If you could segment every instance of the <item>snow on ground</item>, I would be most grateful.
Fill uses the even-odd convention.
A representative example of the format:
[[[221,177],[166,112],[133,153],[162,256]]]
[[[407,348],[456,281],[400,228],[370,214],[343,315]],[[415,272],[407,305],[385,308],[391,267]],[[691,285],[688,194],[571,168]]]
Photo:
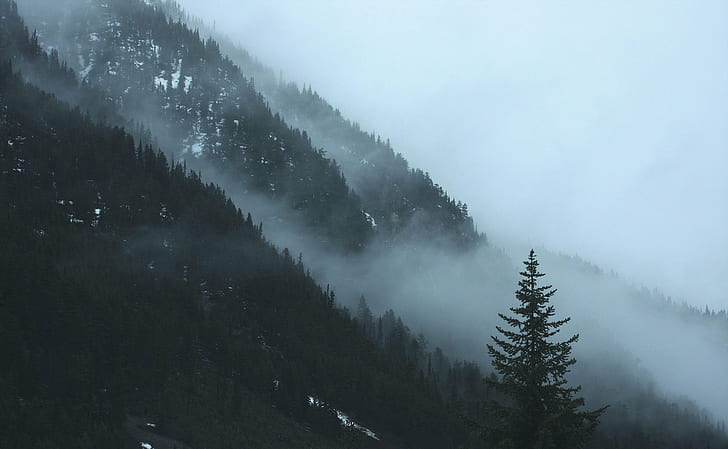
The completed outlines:
[[[190,149],[192,153],[195,157],[199,157],[202,154],[203,150],[203,145],[202,141],[197,141],[191,145],[191,149]]]
[[[79,72],[81,79],[85,79],[89,74],[93,68],[94,66],[94,64],[92,60],[84,69]]]
[[[107,73],[112,76],[114,76],[118,73],[116,69],[117,69],[119,65],[118,62],[107,61]]]
[[[177,62],[175,71],[171,74],[172,78],[171,84],[173,89],[177,89],[179,85],[181,74],[182,61],[181,59]]]
[[[335,412],[338,418],[344,426],[350,426],[358,431],[363,433],[372,439],[379,440],[379,439],[375,433],[369,429],[351,420],[349,416],[341,411],[337,409],[333,409]],[[313,406],[319,406],[323,404],[320,400],[312,396],[308,396],[309,404]]]
[[[162,87],[166,89],[167,87],[167,81],[165,78],[165,71],[162,71],[159,75],[155,76],[154,81],[155,88],[156,87]]]
[[[78,58],[79,60],[79,67],[84,67],[83,69],[79,71],[79,75],[81,79],[83,79],[87,77],[93,68],[94,67],[94,63],[93,56],[90,57],[87,65],[83,56],[79,54]]]
[[[95,208],[94,211],[94,217],[92,217],[91,224],[94,227],[98,226],[98,225],[102,211],[103,210],[99,208]]]
[[[366,219],[369,223],[372,228],[375,229],[377,228],[377,224],[373,216],[367,212],[366,211],[362,211],[364,214]]]
[[[353,421],[345,414],[339,410],[335,410],[338,417],[342,424],[346,426],[353,426],[357,430],[363,433],[372,439],[379,440],[376,434],[368,428],[364,427]]]

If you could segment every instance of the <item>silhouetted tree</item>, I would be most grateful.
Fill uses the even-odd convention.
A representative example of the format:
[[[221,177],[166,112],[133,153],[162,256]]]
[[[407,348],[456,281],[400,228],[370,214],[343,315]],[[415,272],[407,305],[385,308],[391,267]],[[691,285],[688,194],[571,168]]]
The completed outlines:
[[[580,411],[585,399],[575,396],[581,386],[567,386],[566,375],[576,361],[571,355],[571,345],[579,339],[578,334],[562,342],[557,342],[552,339],[570,319],[552,320],[556,310],[549,302],[556,291],[551,285],[539,286],[538,279],[545,275],[538,271],[538,262],[532,249],[525,264],[516,297],[520,306],[509,308],[516,316],[499,315],[513,330],[496,327],[503,337],[492,336],[495,345],[488,345],[488,352],[492,358],[493,365],[501,377],[500,381],[488,381],[509,400],[494,404],[495,424],[491,427],[490,436],[499,448],[552,448],[565,449],[582,447],[591,435],[606,407],[590,411]]]

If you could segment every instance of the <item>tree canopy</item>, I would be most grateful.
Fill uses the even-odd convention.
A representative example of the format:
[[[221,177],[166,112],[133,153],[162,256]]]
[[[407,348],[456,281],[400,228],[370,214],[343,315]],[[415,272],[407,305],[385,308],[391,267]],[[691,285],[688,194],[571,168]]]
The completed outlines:
[[[579,410],[584,404],[584,399],[576,396],[582,387],[568,385],[566,375],[576,361],[571,355],[571,345],[579,340],[578,333],[563,341],[553,341],[562,326],[569,322],[571,318],[555,319],[555,307],[549,302],[557,290],[550,285],[539,285],[539,279],[545,275],[538,271],[538,262],[535,252],[531,250],[525,265],[516,295],[519,305],[509,309],[515,316],[499,315],[511,329],[496,327],[501,336],[491,336],[495,345],[487,345],[494,367],[501,376],[501,380],[489,382],[508,399],[494,406],[495,417],[491,436],[499,447],[518,448],[558,448],[562,449],[582,447],[592,433],[606,407],[590,411]]]

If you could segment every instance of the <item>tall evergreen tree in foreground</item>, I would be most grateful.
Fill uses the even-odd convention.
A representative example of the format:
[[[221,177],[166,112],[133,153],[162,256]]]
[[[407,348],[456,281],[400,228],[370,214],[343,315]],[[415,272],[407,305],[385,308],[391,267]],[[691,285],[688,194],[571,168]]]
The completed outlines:
[[[500,381],[489,381],[507,400],[494,404],[495,422],[489,434],[499,448],[542,449],[548,448],[569,449],[582,447],[591,435],[606,407],[591,411],[578,410],[584,405],[584,398],[574,396],[582,388],[567,386],[566,375],[576,361],[571,355],[571,345],[579,339],[578,334],[562,342],[556,342],[552,339],[570,319],[552,320],[556,310],[549,302],[556,291],[551,285],[538,286],[538,279],[545,275],[539,272],[535,252],[531,250],[525,265],[516,295],[520,305],[510,309],[516,316],[499,315],[512,329],[497,328],[502,337],[492,336],[495,345],[487,345],[495,369],[501,376]]]

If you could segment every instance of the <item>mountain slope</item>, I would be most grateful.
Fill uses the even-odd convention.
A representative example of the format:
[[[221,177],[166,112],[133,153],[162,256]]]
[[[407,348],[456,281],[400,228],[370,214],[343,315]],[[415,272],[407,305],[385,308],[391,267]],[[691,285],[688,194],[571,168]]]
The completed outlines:
[[[176,159],[187,158],[190,168],[214,169],[218,176],[227,176],[238,189],[255,192],[298,212],[303,222],[320,234],[326,245],[346,251],[357,250],[366,244],[372,232],[371,225],[361,208],[358,197],[350,191],[338,167],[319,150],[313,148],[307,135],[291,128],[271,111],[252,83],[245,79],[239,69],[221,54],[213,40],[202,41],[199,35],[182,24],[168,21],[164,14],[139,1],[82,3],[62,1],[50,6],[68,17],[56,23],[52,15],[45,18],[52,23],[40,30],[40,39],[54,48],[61,48],[63,56],[79,63],[79,73],[84,83],[100,91],[127,121],[140,121],[148,126],[160,145]]]
[[[186,283],[191,278],[185,272],[196,262],[206,267],[204,276],[195,279],[192,293],[186,293],[193,304],[199,304],[205,312],[207,307],[212,307],[213,313],[207,325],[196,325],[205,336],[205,345],[188,346],[195,349],[202,347],[203,355],[192,356],[197,366],[206,366],[205,358],[212,362],[214,371],[235,363],[228,360],[241,360],[248,370],[240,372],[241,382],[245,387],[260,395],[259,388],[269,395],[275,380],[282,383],[285,393],[276,396],[276,405],[284,407],[289,414],[313,421],[317,419],[305,414],[308,412],[306,395],[313,394],[355,415],[378,432],[386,432],[387,428],[393,434],[402,435],[405,440],[435,447],[443,441],[437,439],[441,437],[443,426],[448,430],[447,435],[455,439],[462,436],[462,430],[450,421],[452,418],[433,397],[427,386],[419,385],[417,367],[427,366],[427,357],[417,351],[414,342],[409,337],[393,339],[386,335],[381,344],[386,344],[389,349],[386,357],[376,350],[366,339],[349,339],[347,336],[358,331],[359,328],[350,322],[347,327],[345,318],[343,321],[335,317],[338,312],[322,312],[314,307],[317,304],[316,299],[326,303],[329,310],[336,310],[332,307],[333,295],[322,291],[316,287],[307,286],[294,280],[303,277],[298,264],[294,263],[289,256],[282,258],[289,261],[286,263],[265,262],[268,259],[260,253],[243,254],[227,247],[237,248],[235,242],[223,239],[223,244],[214,238],[208,238],[208,232],[225,236],[229,231],[218,227],[231,219],[231,222],[239,221],[242,217],[232,218],[234,214],[223,213],[222,203],[227,203],[219,198],[225,198],[212,187],[210,196],[199,196],[192,206],[184,204],[190,192],[194,198],[196,190],[175,189],[178,198],[173,201],[165,196],[165,202],[157,197],[164,191],[164,183],[159,185],[159,179],[165,179],[162,159],[151,150],[136,151],[134,157],[139,167],[151,167],[151,176],[142,183],[149,184],[149,191],[141,191],[128,188],[137,193],[120,194],[120,199],[109,208],[106,202],[102,203],[96,194],[100,193],[85,185],[98,183],[99,179],[116,179],[115,185],[123,184],[131,172],[114,175],[116,168],[107,164],[116,161],[121,168],[133,165],[128,157],[126,160],[129,164],[122,162],[112,157],[107,160],[106,156],[94,159],[79,158],[86,161],[84,167],[97,167],[105,170],[88,178],[87,171],[69,172],[67,178],[73,181],[71,190],[66,190],[60,195],[48,194],[53,201],[63,201],[64,206],[58,222],[67,220],[73,225],[91,225],[96,222],[95,227],[108,225],[123,231],[118,235],[132,241],[130,249],[119,243],[120,247],[129,252],[130,262],[117,262],[117,256],[112,257],[114,263],[98,264],[98,255],[83,253],[79,256],[79,261],[88,259],[88,266],[83,267],[84,275],[75,277],[82,286],[88,272],[96,273],[96,264],[105,271],[114,272],[114,266],[127,263],[135,267],[127,278],[119,275],[112,285],[134,284],[130,280],[141,273],[148,275],[148,271],[167,274],[173,272],[172,279],[184,284],[175,288],[183,293],[185,288],[190,288]],[[155,398],[169,400],[164,407],[158,405],[144,405],[158,415],[177,424],[165,424],[167,429],[176,429],[175,433],[184,433],[203,425],[195,422],[192,416],[171,418],[167,411],[189,408],[190,401],[183,405],[172,400],[173,395],[181,395],[180,391],[196,383],[188,382],[180,385],[168,380],[164,387],[170,390],[160,394],[159,382],[147,391]],[[265,315],[256,315],[254,322],[259,324],[254,328],[263,332],[257,335],[253,331],[236,344],[232,344],[220,329],[228,329],[234,336],[239,330],[235,324],[243,321],[245,327],[250,324],[244,316],[242,319],[234,314],[240,298],[237,293],[242,293],[244,299],[259,287],[264,292],[254,303],[266,304],[264,299],[270,296],[281,300],[265,305]],[[721,433],[711,428],[709,423],[704,424],[688,415],[686,418],[678,412],[677,414],[669,414],[665,422],[676,422],[681,420],[691,423],[687,426],[689,429],[689,438],[693,438],[693,441],[704,441],[695,435],[705,435],[705,441],[720,440],[715,436]],[[117,100],[126,98],[120,87],[106,87],[107,82],[113,84],[119,73],[125,73],[126,70],[133,75],[135,72],[121,67],[100,70],[95,87],[104,92],[121,92],[121,97],[109,96],[108,100],[115,101],[118,109],[127,108]],[[634,426],[627,429],[637,429],[638,437],[631,436],[629,442],[642,442],[641,446],[657,445],[665,440],[679,447],[682,440],[667,435],[661,440],[650,434],[655,431],[655,427],[644,426],[638,420]],[[230,284],[230,279],[238,279],[234,271],[240,268],[245,272],[246,267],[253,266],[260,261],[265,275],[244,273],[245,282],[240,282],[246,287],[230,297],[225,290],[232,286],[235,292],[235,286]],[[174,110],[181,104],[168,95],[170,88],[174,89],[175,78],[180,83],[184,72],[175,70],[166,81],[164,95],[158,92],[151,96],[150,104],[154,105],[160,98],[170,101],[170,108],[174,105]],[[618,420],[610,427],[610,433],[604,437],[603,447],[617,447],[625,441],[625,433],[619,433],[620,426],[626,428],[623,420]],[[141,351],[140,355],[148,366],[163,366],[155,369],[166,373],[166,367],[175,365],[174,361],[169,361],[165,355],[159,356],[151,350],[150,354]],[[120,29],[125,22],[109,24],[109,20],[101,23],[91,22],[101,27],[100,30],[112,30],[97,35],[98,39],[109,37],[111,42],[118,43],[117,37],[124,34]],[[173,233],[153,228],[170,217],[180,217],[179,210],[186,210],[182,216],[189,220],[180,231],[176,226]],[[207,398],[206,402],[200,399],[200,408],[220,410],[220,404],[205,393],[210,387],[208,381],[200,383],[201,390],[196,390],[195,397]],[[313,293],[309,295],[314,301],[304,302],[306,305],[300,308],[289,309],[286,304],[292,294],[306,292],[313,287]],[[16,169],[27,170],[25,165],[29,159],[14,154],[8,161],[8,173],[31,173],[31,172],[17,172]],[[259,351],[252,351],[236,357],[231,347],[255,347],[258,345],[273,348],[272,355],[260,355]],[[151,299],[159,296],[163,301],[167,294],[164,289],[147,284],[140,289],[143,295]],[[16,218],[27,223],[37,219],[33,216],[45,207],[29,207]],[[158,335],[146,327],[153,327],[153,323],[165,321],[160,314],[155,315],[156,318],[148,318],[144,334],[138,337],[139,342],[145,341],[145,335]],[[401,383],[377,372],[382,366],[396,370],[402,377]],[[391,315],[379,322],[389,323],[398,335],[406,335],[403,327]],[[93,137],[79,141],[72,139],[68,132],[63,140],[78,145],[85,140],[98,143],[98,148],[105,148],[107,140],[94,140]],[[33,115],[23,116],[20,111],[32,111],[34,108],[25,105],[25,108],[16,108],[8,117],[25,117],[26,122],[33,122]],[[179,26],[165,22],[147,19],[137,22],[146,23],[145,21],[159,24],[159,29],[172,32]],[[8,146],[15,147],[24,138],[28,138],[24,133],[9,133]],[[463,372],[445,368],[440,370],[440,375],[456,378]],[[260,228],[243,219],[249,233],[260,235]],[[321,429],[329,428],[327,423],[332,423],[325,410],[320,419]],[[471,383],[477,383],[481,376],[476,370],[467,370]],[[232,390],[217,386],[217,395],[226,396],[227,393],[234,392],[234,380]],[[64,228],[54,234],[58,240],[75,228]],[[161,120],[156,129],[164,130],[173,120]],[[52,258],[50,265],[62,262],[62,267],[74,261]],[[284,288],[277,287],[281,279],[288,276],[293,280],[291,284],[284,283]],[[339,341],[335,346],[317,346],[328,339]],[[409,354],[419,353],[416,363],[405,362]],[[116,195],[117,188],[108,188],[102,198]],[[213,54],[215,46],[210,40],[203,44],[201,48],[211,49]],[[190,236],[201,237],[199,244],[189,244]],[[381,359],[373,359],[366,355],[369,351],[380,354]],[[283,352],[286,354],[285,362],[279,362],[276,356]],[[44,59],[35,46],[24,45]],[[309,346],[309,340],[299,337],[315,335],[311,338],[317,342]],[[81,321],[82,317],[76,314],[68,323]],[[19,196],[9,204],[16,206],[22,203]],[[82,248],[97,244],[94,240],[80,245]],[[209,149],[204,151],[205,154],[217,157],[219,155]],[[448,291],[450,297],[457,297],[461,292],[458,291]],[[61,290],[67,287],[52,284],[52,290]],[[110,295],[108,292],[95,284],[91,287]],[[44,132],[53,135],[55,124]],[[657,410],[669,409],[669,405],[660,404]],[[229,380],[217,380],[213,385],[225,384]],[[460,387],[453,380],[452,391],[457,391]],[[170,209],[169,204],[178,204],[181,209]],[[91,87],[87,84],[80,87],[80,93]],[[84,335],[95,335],[96,329],[89,330]],[[341,378],[331,375],[332,372],[342,372]],[[395,297],[398,291],[394,289],[387,294]],[[201,438],[193,435],[185,437],[184,440],[190,442],[190,438]],[[215,307],[219,299],[226,307]],[[650,403],[655,403],[654,395],[648,395]],[[30,182],[23,191],[35,188]],[[153,374],[136,374],[145,379]],[[204,207],[204,203],[218,204],[218,206]],[[429,370],[425,370],[422,377],[430,377]],[[87,305],[73,306],[86,311]],[[398,283],[407,284],[407,279],[400,278]],[[89,45],[89,48],[102,49],[106,47]],[[87,150],[83,156],[93,155],[93,151]],[[41,132],[45,128],[39,125],[33,125]],[[139,34],[150,33],[140,27]],[[321,316],[333,315],[331,319],[321,319]],[[44,142],[46,146],[52,147],[56,143]],[[56,116],[71,116],[66,113],[57,113]],[[190,158],[191,164],[202,159]],[[122,56],[114,56],[115,60],[124,60]],[[263,335],[263,342],[257,340],[258,335]],[[291,318],[281,323],[282,316]],[[33,160],[30,167],[41,162]],[[129,235],[129,225],[135,230]],[[374,375],[368,367],[375,367]],[[89,42],[98,42],[87,36]],[[170,138],[167,136],[158,140],[164,141]],[[135,207],[140,214],[132,213]],[[185,172],[175,165],[175,170]],[[13,220],[18,229],[23,228]],[[32,267],[28,267],[27,271],[33,273]],[[353,388],[351,384],[353,378],[356,381]],[[127,152],[134,146],[127,145]],[[39,231],[48,232],[42,226]],[[175,334],[165,326],[164,330]],[[128,355],[129,359],[136,356],[135,354]],[[83,291],[78,292],[82,298],[84,295]],[[371,332],[372,327],[363,327]],[[260,372],[254,371],[262,365]],[[44,104],[39,100],[35,101],[37,104]],[[221,418],[207,418],[214,421]],[[49,206],[52,202],[41,203]],[[66,248],[76,248],[69,244]],[[479,317],[479,322],[487,318]],[[174,343],[164,343],[174,347]],[[177,90],[180,90],[180,84],[177,84]],[[213,139],[219,137],[216,132]],[[113,248],[107,252],[113,254]],[[30,283],[24,285],[30,289]],[[355,363],[354,359],[363,359]],[[134,60],[127,58],[127,63]],[[321,190],[328,192],[328,187]],[[247,393],[240,394],[247,398]],[[210,379],[206,373],[203,377]],[[259,104],[256,99],[253,105]],[[225,208],[230,209],[231,205],[227,205]],[[65,203],[73,200],[73,204]],[[396,358],[392,354],[400,354]],[[175,48],[174,45],[165,48]],[[180,292],[180,297],[186,297]],[[148,233],[144,228],[149,227]],[[88,365],[95,366],[95,362]],[[35,330],[28,333],[34,334]]]
[[[126,413],[144,416],[162,432],[195,447],[235,444],[287,447],[305,440],[316,446],[334,444],[302,430],[279,413],[255,414],[248,411],[270,401],[285,415],[296,417],[331,439],[340,438],[338,421],[325,405],[309,406],[308,394],[344,405],[355,399],[357,415],[381,425],[376,429],[387,436],[389,428],[415,444],[447,445],[443,428],[451,419],[405,365],[390,365],[344,313],[333,306],[333,293],[321,291],[290,256],[279,255],[260,238],[260,230],[247,220],[215,186],[202,184],[196,175],[187,175],[181,166],[168,167],[163,154],[137,148],[123,131],[92,124],[77,111],[68,111],[50,96],[25,85],[4,64],[0,78],[3,116],[0,181],[3,207],[2,228],[2,349],[3,447],[123,446],[127,438],[121,427]],[[397,414],[387,414],[391,397],[411,397],[397,405]],[[415,432],[409,420],[419,416],[416,422],[429,424]],[[362,411],[379,410],[388,422]],[[272,428],[267,432],[255,428],[260,424]]]
[[[381,350],[345,312],[335,306],[334,292],[321,290],[285,250],[281,255],[262,239],[261,228],[243,216],[217,186],[202,183],[196,173],[188,173],[181,164],[169,165],[163,154],[136,144],[122,129],[94,123],[78,109],[71,110],[52,96],[24,83],[9,63],[3,63],[0,78],[0,199],[3,208],[0,265],[0,318],[2,334],[0,381],[3,419],[0,435],[1,447],[136,447],[131,437],[150,430],[193,447],[227,447],[231,444],[262,447],[296,447],[302,442],[315,447],[337,447],[336,440],[362,440],[365,445],[448,447],[466,438],[466,430],[405,353]],[[377,431],[380,440],[342,431],[334,407]],[[26,31],[19,25],[17,53],[10,58],[18,61],[39,50]],[[400,320],[397,340],[386,330],[379,335],[394,349],[411,344]],[[0,2],[3,24],[12,19],[22,26],[9,1]],[[145,429],[135,429],[140,419],[156,424]],[[66,73],[48,62],[48,72]]]
[[[167,22],[163,15],[140,1],[125,4],[92,2],[79,8],[76,1],[63,0],[54,5],[58,12],[49,14],[47,8],[35,9],[38,0],[23,0],[26,9],[44,11],[34,22],[43,23],[40,39],[72,61],[78,61],[77,70],[90,85],[101,88],[127,119],[141,120],[148,124],[164,148],[174,149],[175,157],[201,156],[224,173],[232,173],[237,183],[273,198],[288,198],[288,205],[305,212],[308,224],[320,227],[327,221],[324,237],[349,250],[366,245],[373,227],[387,242],[420,238],[471,248],[480,238],[464,205],[453,200],[421,170],[410,170],[406,161],[386,144],[346,121],[318,96],[309,91],[299,92],[295,86],[280,86],[265,100],[220,51],[216,41],[201,41],[200,35],[178,22]],[[309,126],[303,133],[293,130],[268,108],[266,100],[297,127],[307,124],[312,112],[319,114],[315,122],[326,126]],[[336,163],[324,157],[338,160],[358,195],[348,193]],[[326,186],[326,191],[316,190],[314,186]]]
[[[280,114],[289,123],[307,133],[315,146],[326,149],[328,155],[338,161],[350,184],[360,197],[365,208],[375,218],[379,231],[386,239],[395,241],[428,240],[463,248],[471,248],[485,241],[485,236],[478,233],[466,205],[452,198],[421,169],[412,168],[401,154],[394,151],[390,144],[374,134],[363,131],[357,123],[347,119],[309,86],[300,89],[294,82],[285,82],[246,51],[233,43],[224,35],[207,26],[204,22],[187,14],[175,0],[153,0],[155,4],[176,20],[182,20],[205,35],[214,38],[232,61],[239,65],[248,76],[254,78],[258,87],[268,100],[273,110]]]
[[[672,338],[666,330],[666,326],[672,323],[689,334],[693,347],[701,347],[701,351],[712,352],[701,364],[705,366],[720,366],[712,360],[725,357],[726,327],[718,323],[724,312],[693,315],[690,319],[691,326],[685,327],[680,324],[685,318],[680,305],[654,299],[651,295],[632,288],[623,281],[603,274],[589,280],[594,289],[602,289],[618,296],[612,299],[600,297],[608,295],[597,294],[600,298],[596,301],[589,287],[574,285],[581,281],[579,272],[580,267],[568,265],[569,273],[561,273],[560,279],[570,291],[579,292],[574,297],[594,306],[590,313],[578,311],[587,324],[595,308],[617,309],[614,304],[631,312],[632,316],[621,317],[613,323],[604,322],[613,314],[605,314],[600,326],[615,329],[620,335],[606,337],[601,343],[613,350],[615,346],[623,346],[616,351],[623,351],[621,356],[635,365],[639,365],[637,357],[657,360],[654,354],[662,352],[647,349],[641,341],[630,342],[628,335],[642,336],[647,331],[639,329],[639,324],[632,322],[652,323],[660,329],[649,340],[656,347],[663,347],[659,340],[667,341]],[[164,1],[167,12],[189,23],[217,39],[225,52],[249,74],[255,76],[256,84],[270,101],[273,109],[280,112],[290,122],[305,129],[315,143],[327,142],[323,146],[340,161],[345,174],[366,205],[368,200],[356,175],[360,161],[356,156],[369,154],[363,149],[347,164],[347,149],[375,145],[378,139],[374,135],[361,132],[356,125],[344,119],[338,111],[309,88],[298,89],[293,83],[281,83],[276,77],[273,70],[268,69],[256,59],[199,20],[187,15],[172,1]],[[651,366],[642,363],[638,370],[633,366],[626,367],[623,360],[610,359],[606,364],[595,356],[589,358],[589,363],[614,376],[598,376],[603,385],[595,385],[596,389],[603,387],[612,392],[612,396],[590,391],[598,401],[616,400],[623,409],[609,413],[620,414],[619,418],[610,419],[609,433],[644,434],[650,433],[641,418],[639,413],[632,414],[622,411],[639,409],[648,414],[660,415],[667,421],[695,423],[702,420],[699,409],[685,404],[684,413],[690,417],[682,417],[666,413],[664,409],[674,407],[668,398],[678,395],[670,386],[667,391],[659,389],[653,391],[655,378],[673,377],[669,382],[663,381],[663,385],[675,385],[675,379],[683,386],[678,391],[697,395],[703,404],[715,404],[711,399],[706,403],[704,397],[717,394],[722,395],[725,390],[720,382],[713,376],[700,375],[696,376],[709,381],[705,389],[678,379],[681,371],[666,367],[663,363]],[[458,323],[458,328],[473,315],[484,317],[483,322],[489,322],[486,314],[477,315],[487,307],[470,307],[467,296],[473,296],[473,292],[489,292],[484,295],[489,301],[493,301],[493,296],[509,297],[509,288],[492,293],[496,289],[463,275],[456,269],[448,271],[448,262],[453,264],[449,254],[432,254],[423,250],[417,256],[403,259],[415,264],[420,275],[404,276],[398,271],[398,279],[405,283],[417,282],[427,285],[427,289],[416,290],[418,299],[434,310],[446,313],[449,319]],[[676,361],[680,360],[681,366],[695,373],[701,362],[696,358],[680,355],[680,349],[671,349],[660,355],[664,359],[671,357]],[[429,262],[430,267],[420,261],[443,256],[447,263]],[[416,304],[404,313],[409,318],[419,312],[420,306]],[[671,427],[671,432],[684,436],[682,431],[668,425],[651,423],[658,428]],[[675,437],[665,436],[661,444],[678,444]],[[432,299],[438,297],[455,298],[451,307],[448,300],[437,302]],[[480,335],[476,342],[488,338],[478,329],[470,335]],[[619,382],[632,385],[620,387],[629,394],[613,394],[620,389]],[[432,328],[438,329],[439,324],[427,324],[428,333],[433,334]],[[631,323],[627,333],[619,320]],[[645,406],[647,402],[652,403],[652,412],[647,412]],[[488,275],[473,269],[475,277]],[[589,375],[584,376],[581,382],[591,382]],[[405,289],[395,285],[392,289],[400,292]],[[476,357],[477,352],[473,351],[465,357]],[[448,275],[458,280],[447,283]],[[661,371],[674,372],[673,376],[667,376]],[[406,299],[397,303],[397,307],[407,303]],[[457,313],[458,308],[465,308],[467,312]],[[387,271],[372,269],[379,275]],[[634,348],[636,355],[628,354]],[[582,327],[589,330],[589,323]],[[656,366],[658,371],[649,373]],[[622,373],[623,369],[631,374]],[[615,339],[621,343],[615,345]]]
[[[244,412],[240,425],[255,429],[255,422],[287,422],[283,415],[267,412],[260,394],[245,391],[232,395],[241,385],[210,362],[216,342],[207,335],[218,323],[202,321],[199,282],[216,282],[205,278],[205,267],[179,239],[201,226],[202,245],[226,236],[246,253],[237,254],[275,262],[274,252],[260,243],[256,229],[246,223],[218,190],[184,174],[179,166],[170,172],[163,158],[147,150],[137,153],[131,139],[120,130],[100,127],[85,121],[80,113],[63,108],[49,96],[24,86],[3,64],[0,87],[0,104],[3,110],[0,188],[3,209],[0,306],[3,366],[0,370],[1,410],[0,447],[138,447],[139,442],[131,442],[122,427],[125,413],[141,414],[159,424],[158,431],[173,434],[191,444],[202,443],[194,438],[209,438],[225,420],[225,410],[244,398],[251,410],[258,410],[263,419]],[[274,444],[277,437],[253,431],[239,442]],[[187,265],[178,267],[163,258],[173,251],[185,252]],[[232,400],[222,402],[209,392],[210,385],[230,391]],[[315,441],[320,440],[289,424],[290,438]],[[198,408],[171,407],[176,400],[194,401]],[[195,435],[179,434],[185,426]],[[213,426],[206,431],[196,421]],[[255,350],[254,340],[243,346]],[[208,305],[211,313],[221,305]],[[238,341],[253,337],[242,335]]]

